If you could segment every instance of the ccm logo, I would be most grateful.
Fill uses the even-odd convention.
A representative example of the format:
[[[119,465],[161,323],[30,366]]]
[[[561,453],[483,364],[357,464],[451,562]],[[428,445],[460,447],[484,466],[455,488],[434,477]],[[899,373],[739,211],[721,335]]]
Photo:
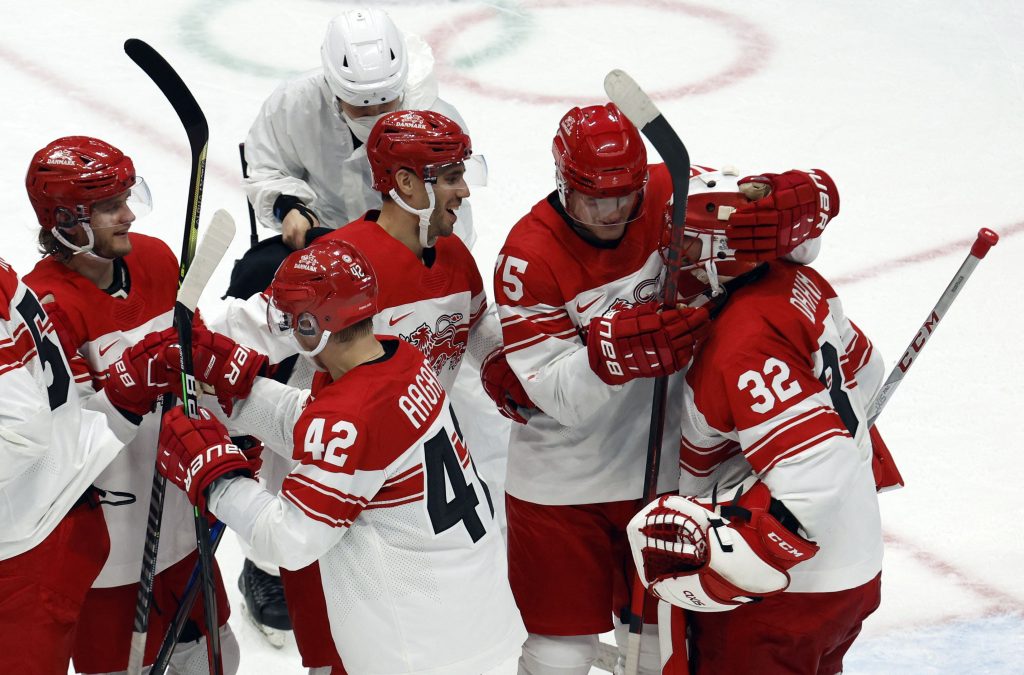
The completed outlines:
[[[772,532],[768,534],[768,539],[774,542],[784,551],[796,558],[802,558],[803,554],[790,544],[782,539],[778,534]]]
[[[706,604],[698,599],[692,592],[688,590],[684,590],[684,594],[687,599],[695,606],[703,606]]]

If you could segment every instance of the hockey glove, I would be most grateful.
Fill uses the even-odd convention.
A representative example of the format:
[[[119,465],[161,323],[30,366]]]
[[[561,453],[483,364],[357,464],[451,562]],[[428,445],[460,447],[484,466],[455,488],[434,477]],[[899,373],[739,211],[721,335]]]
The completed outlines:
[[[526,418],[520,413],[520,409],[527,409],[536,407],[523,387],[520,381],[508,364],[504,351],[499,347],[491,352],[484,360],[480,367],[481,381],[484,390],[498,408],[500,413],[507,418],[520,424],[527,424]]]
[[[678,307],[671,309],[660,309],[659,303],[652,301],[617,312],[609,317],[596,317],[589,323],[587,345],[590,367],[608,385],[618,385],[640,377],[656,377],[672,374],[684,368],[691,360],[696,343],[705,336],[709,328],[709,314],[705,308]]]
[[[269,358],[254,350],[239,344],[232,339],[199,326],[195,326],[192,333],[193,365],[196,379],[213,387],[221,407],[227,415],[231,414],[235,400],[247,397],[251,391],[255,378],[265,373]],[[180,375],[180,346],[175,344],[167,348],[166,357],[167,366]],[[180,382],[175,382],[178,388],[180,393]]]
[[[112,404],[134,415],[142,416],[151,411],[155,403],[163,394],[173,391],[173,384],[176,374],[168,369],[162,356],[167,347],[177,341],[177,333],[174,328],[167,328],[162,331],[151,333],[142,340],[123,352],[120,358],[107,369],[103,376],[103,388]]]
[[[159,472],[186,493],[190,502],[206,512],[206,489],[218,478],[229,475],[253,476],[254,472],[249,459],[238,446],[232,443],[224,426],[204,408],[199,408],[200,419],[189,418],[182,407],[178,406],[164,415],[158,443],[159,450],[158,467]]]
[[[788,570],[797,564],[814,557],[819,547],[785,527],[770,511],[772,504],[770,492],[763,483],[758,482],[732,505],[705,505],[692,498],[673,496],[662,497],[641,510],[628,524],[627,533],[635,564],[642,582],[654,595],[671,604],[691,611],[712,612],[728,611],[753,600],[783,592],[790,583]]]
[[[808,172],[793,170],[780,174],[764,174],[742,178],[739,182],[740,188],[752,202],[739,208],[730,215],[726,232],[728,246],[735,250],[737,260],[760,261],[783,258],[807,239],[819,237],[831,219],[838,215],[840,203],[836,185],[828,174],[818,168]]]

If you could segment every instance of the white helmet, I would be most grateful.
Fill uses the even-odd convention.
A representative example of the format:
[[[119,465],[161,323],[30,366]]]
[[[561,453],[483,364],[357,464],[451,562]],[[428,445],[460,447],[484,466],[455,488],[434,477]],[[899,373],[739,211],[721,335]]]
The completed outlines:
[[[321,51],[325,78],[331,91],[339,99],[353,106],[377,105],[390,102],[401,97],[407,80],[408,62],[403,37],[386,12],[375,8],[351,10],[334,17],[329,23]]]

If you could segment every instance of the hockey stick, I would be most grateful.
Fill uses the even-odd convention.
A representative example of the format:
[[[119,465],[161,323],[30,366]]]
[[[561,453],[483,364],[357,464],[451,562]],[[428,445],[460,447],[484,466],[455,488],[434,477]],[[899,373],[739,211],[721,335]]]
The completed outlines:
[[[674,130],[649,97],[630,76],[620,70],[612,70],[605,78],[604,85],[607,95],[652,144],[667,166],[673,185],[672,229],[666,264],[666,276],[661,299],[664,307],[674,307],[677,294],[677,276],[682,263],[683,237],[690,173],[690,161],[687,149]],[[668,378],[663,376],[655,379],[644,481],[643,498],[645,504],[656,500],[667,394]],[[639,667],[640,639],[642,628],[646,592],[637,574],[633,581],[625,671],[626,675],[636,675]]]
[[[195,252],[209,135],[206,118],[191,92],[180,77],[161,55],[145,42],[130,38],[124,44],[124,51],[155,83],[175,110],[186,132],[191,152],[191,168],[182,248],[179,260],[179,288],[184,281]],[[156,564],[166,482],[154,469],[154,482],[152,487],[148,522],[129,658],[128,674],[135,675],[141,672]],[[191,318],[186,311],[179,311],[180,303],[175,302],[174,323],[178,330],[183,364],[183,389],[186,399],[186,408],[191,416],[196,414],[194,379],[184,367],[186,360],[191,368]],[[209,656],[212,668],[217,674],[221,673],[219,636],[214,629]],[[207,537],[197,537],[201,560],[209,568],[210,558]],[[166,395],[162,403],[162,415],[175,405],[173,397]],[[207,606],[207,623],[216,626],[215,606],[212,612]],[[196,515],[197,536],[200,531],[205,532],[205,520]],[[212,579],[207,571],[204,575],[204,582]],[[212,586],[206,595],[213,597]],[[189,403],[190,385],[192,402]]]
[[[971,248],[970,252],[907,348],[870,404],[868,412],[868,425],[872,427],[894,392],[952,304],[980,261],[999,240],[998,234],[990,229],[982,228]]]
[[[253,206],[246,196],[246,202],[250,226],[250,248],[254,246],[259,242],[259,238],[257,230],[257,223]],[[243,180],[248,178],[248,166],[245,157],[245,144],[239,142],[239,151],[241,166]]]
[[[173,617],[163,638],[149,675],[164,675],[178,643],[179,638],[199,592],[199,561],[194,566],[178,604]],[[211,539],[210,548],[214,553],[217,549],[225,529],[224,523],[217,521],[210,532]]]

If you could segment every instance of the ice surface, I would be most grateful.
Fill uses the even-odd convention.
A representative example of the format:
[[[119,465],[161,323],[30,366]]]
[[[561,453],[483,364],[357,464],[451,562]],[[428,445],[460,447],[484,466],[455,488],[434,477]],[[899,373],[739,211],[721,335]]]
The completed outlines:
[[[510,225],[553,187],[550,141],[558,119],[571,104],[600,101],[604,74],[622,67],[650,91],[686,142],[695,162],[757,171],[823,167],[840,185],[843,213],[829,228],[817,267],[835,282],[847,309],[893,365],[962,260],[979,227],[995,228],[1004,238],[983,262],[879,422],[909,484],[905,490],[881,497],[888,543],[883,604],[848,657],[847,673],[1019,672],[1024,669],[1024,542],[1019,481],[1024,467],[1020,437],[1022,358],[1016,353],[1021,327],[1024,148],[1024,8],[1013,0],[978,0],[693,2],[385,2],[398,24],[429,39],[437,53],[442,95],[459,107],[491,169],[489,185],[472,196],[480,239],[474,251],[486,278]],[[239,182],[237,148],[262,101],[284,75],[318,65],[320,41],[328,18],[348,3],[311,0],[134,3],[53,1],[6,3],[0,35],[0,73],[6,94],[0,119],[0,200],[9,207],[1,254],[24,274],[35,262],[35,220],[22,186],[31,153],[55,137],[76,133],[99,136],[128,151],[154,192],[155,210],[135,227],[180,248],[188,177],[187,145],[178,121],[155,87],[121,51],[124,38],[142,37],[166,55],[193,90],[210,120],[211,138],[203,223],[219,208],[228,208],[243,229],[247,218]],[[231,623],[242,639],[244,674],[302,673],[294,647],[272,651],[241,618],[235,584],[241,558],[230,535],[219,554],[237,612]],[[248,244],[242,231],[215,276],[202,307],[226,287],[231,262]],[[494,673],[514,673],[511,661]]]

